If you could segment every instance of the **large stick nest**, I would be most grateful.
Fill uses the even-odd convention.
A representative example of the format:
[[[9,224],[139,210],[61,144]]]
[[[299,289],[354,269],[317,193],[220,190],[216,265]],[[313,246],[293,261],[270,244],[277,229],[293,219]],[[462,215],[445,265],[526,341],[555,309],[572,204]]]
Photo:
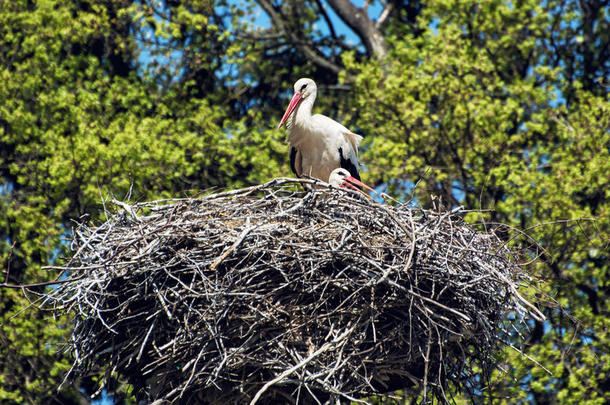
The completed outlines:
[[[71,375],[77,376],[96,370],[106,370],[106,378],[125,377],[141,400],[160,403],[313,403],[355,399],[412,386],[419,387],[420,395],[447,400],[447,388],[464,389],[481,383],[481,374],[494,369],[494,357],[512,324],[527,314],[530,305],[516,291],[524,277],[513,251],[493,233],[474,229],[462,221],[459,211],[423,210],[371,202],[354,192],[332,189],[323,184],[308,192],[297,191],[293,179],[277,179],[264,185],[191,199],[175,199],[129,205],[117,202],[115,213],[99,227],[80,226],[74,233],[74,255],[65,267],[70,277],[46,298],[60,311],[72,313],[75,321],[71,347],[75,359]]]

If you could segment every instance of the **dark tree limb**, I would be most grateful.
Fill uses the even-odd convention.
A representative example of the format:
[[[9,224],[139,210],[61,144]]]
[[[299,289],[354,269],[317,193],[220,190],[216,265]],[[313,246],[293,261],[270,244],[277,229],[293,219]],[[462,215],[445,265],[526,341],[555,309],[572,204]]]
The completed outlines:
[[[369,18],[365,7],[361,8],[357,7],[348,0],[327,0],[329,4],[337,14],[358,36],[367,50],[368,54],[378,59],[383,59],[387,54],[387,46],[384,37],[373,20]],[[386,10],[382,14],[386,20]]]
[[[298,38],[295,32],[286,25],[284,17],[279,10],[275,9],[269,0],[257,0],[257,2],[269,16],[277,31],[284,35],[305,55],[307,59],[314,63],[335,73],[338,73],[344,69],[321,55],[307,43]]]

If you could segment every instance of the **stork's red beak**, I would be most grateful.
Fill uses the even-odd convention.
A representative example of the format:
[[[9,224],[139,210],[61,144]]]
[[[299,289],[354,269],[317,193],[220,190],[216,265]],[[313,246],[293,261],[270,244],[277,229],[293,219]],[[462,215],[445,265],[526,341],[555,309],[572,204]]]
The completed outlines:
[[[285,122],[290,116],[294,110],[302,100],[303,99],[300,93],[296,92],[295,92],[282,118],[278,126],[278,129],[282,127],[282,126]]]
[[[351,176],[344,178],[343,187],[345,187],[353,189],[362,193],[366,196],[370,198],[371,197],[360,189],[363,188],[367,189],[377,194],[377,193],[374,189],[358,180],[352,176]]]

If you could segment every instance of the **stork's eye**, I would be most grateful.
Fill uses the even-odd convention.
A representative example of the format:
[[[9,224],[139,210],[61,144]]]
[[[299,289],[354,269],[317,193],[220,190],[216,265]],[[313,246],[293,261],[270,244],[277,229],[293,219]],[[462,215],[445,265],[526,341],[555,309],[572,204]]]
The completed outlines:
[[[304,90],[307,86],[307,84],[305,84],[301,86],[300,92],[303,92]]]

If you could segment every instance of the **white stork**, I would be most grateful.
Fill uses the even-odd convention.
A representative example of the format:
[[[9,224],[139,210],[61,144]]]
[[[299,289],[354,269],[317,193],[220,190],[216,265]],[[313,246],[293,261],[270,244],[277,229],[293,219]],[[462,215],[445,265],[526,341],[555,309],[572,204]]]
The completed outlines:
[[[308,78],[301,78],[294,85],[294,94],[278,126],[280,129],[285,122],[290,131],[288,139],[290,150],[290,162],[292,171],[298,176],[308,175],[329,183],[330,173],[337,168],[345,168],[353,178],[360,180],[358,158],[358,144],[362,137],[350,131],[345,127],[337,122],[323,115],[318,114],[312,115],[312,109],[317,93],[317,87],[314,81]]]
[[[359,192],[363,194],[368,198],[373,199],[369,195],[363,192],[362,189],[363,188],[367,189],[377,194],[375,190],[354,177],[350,173],[350,172],[343,168],[337,168],[332,171],[329,177],[328,183],[336,187],[346,188],[350,188]]]

